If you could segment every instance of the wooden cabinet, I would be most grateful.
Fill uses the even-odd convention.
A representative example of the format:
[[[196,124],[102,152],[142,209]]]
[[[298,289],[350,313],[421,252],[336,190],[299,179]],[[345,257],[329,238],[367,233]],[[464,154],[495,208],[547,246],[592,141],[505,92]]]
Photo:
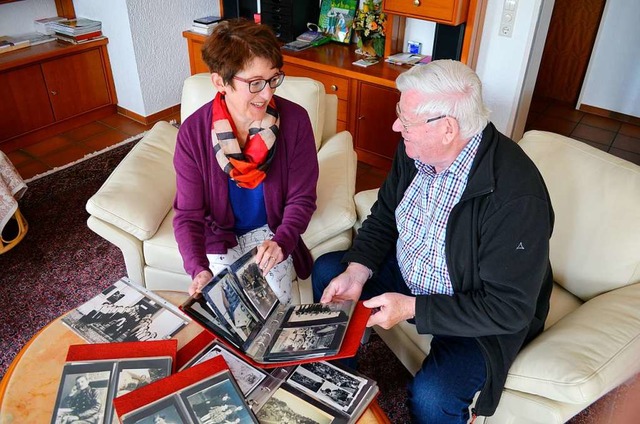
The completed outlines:
[[[469,4],[469,0],[384,0],[383,8],[386,13],[391,14],[414,18],[427,20],[448,25],[458,25],[466,21]]]
[[[395,107],[400,98],[400,93],[396,90],[365,82],[359,82],[355,104],[355,122],[354,142],[359,160],[380,168],[388,169],[393,158],[398,144],[401,138],[400,134],[392,130],[392,126],[396,118]]]
[[[112,114],[116,112],[116,95],[106,48],[107,39],[79,45],[75,45],[59,42],[52,42],[5,54],[0,59],[0,132],[0,145],[3,150],[11,151],[41,140],[51,135],[65,131]]]

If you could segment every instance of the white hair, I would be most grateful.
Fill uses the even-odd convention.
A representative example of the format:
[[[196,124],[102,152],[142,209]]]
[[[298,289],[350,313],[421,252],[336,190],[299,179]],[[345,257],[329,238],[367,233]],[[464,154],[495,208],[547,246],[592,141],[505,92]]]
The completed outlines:
[[[426,114],[451,116],[457,120],[460,129],[460,133],[463,138],[468,138],[482,131],[489,121],[489,111],[482,99],[482,84],[476,73],[466,65],[458,61],[448,60],[435,60],[426,65],[416,65],[411,69],[399,75],[396,81],[397,88],[402,92],[414,90],[424,95],[425,100],[414,113],[418,115]]]

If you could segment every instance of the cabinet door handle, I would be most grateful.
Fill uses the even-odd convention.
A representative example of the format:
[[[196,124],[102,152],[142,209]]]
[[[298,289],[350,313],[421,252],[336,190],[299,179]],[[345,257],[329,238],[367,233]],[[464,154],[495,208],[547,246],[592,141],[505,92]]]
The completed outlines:
[[[338,91],[338,86],[334,84],[331,85],[331,90],[334,91]]]
[[[56,91],[52,90],[50,91],[53,96],[57,95],[59,93]]]
[[[356,119],[361,120],[365,119],[365,116],[357,116],[359,117]]]
[[[420,6],[420,2],[421,4],[420,0],[414,0],[413,3],[415,6]]]

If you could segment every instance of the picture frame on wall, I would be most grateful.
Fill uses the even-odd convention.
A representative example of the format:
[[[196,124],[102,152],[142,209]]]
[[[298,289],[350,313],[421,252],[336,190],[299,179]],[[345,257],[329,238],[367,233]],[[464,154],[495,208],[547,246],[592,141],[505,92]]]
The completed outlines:
[[[322,0],[320,8],[320,14],[318,24],[322,32],[331,36],[332,40],[342,43],[350,43],[351,39],[353,22],[358,4],[358,0]]]

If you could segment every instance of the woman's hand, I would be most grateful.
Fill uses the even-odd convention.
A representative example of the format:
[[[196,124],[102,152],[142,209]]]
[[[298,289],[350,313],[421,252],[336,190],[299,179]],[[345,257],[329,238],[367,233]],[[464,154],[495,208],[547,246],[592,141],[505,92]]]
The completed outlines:
[[[271,240],[265,240],[257,249],[256,262],[262,271],[263,275],[265,275],[276,265],[285,259],[281,247],[275,242]]]
[[[202,288],[210,281],[213,276],[211,272],[207,270],[203,270],[195,276],[189,288],[189,295],[193,295],[196,293],[200,293]]]

